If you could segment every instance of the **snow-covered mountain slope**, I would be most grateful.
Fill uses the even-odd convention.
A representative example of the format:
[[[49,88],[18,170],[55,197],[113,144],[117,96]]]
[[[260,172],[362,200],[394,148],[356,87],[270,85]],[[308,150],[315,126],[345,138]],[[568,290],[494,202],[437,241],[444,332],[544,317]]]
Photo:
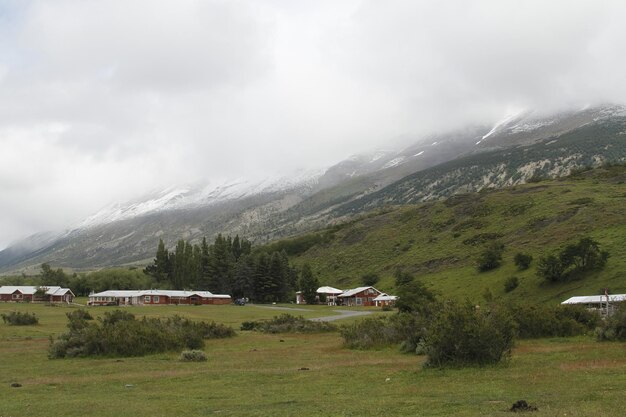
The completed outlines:
[[[112,204],[84,220],[69,232],[33,236],[0,252],[0,271],[15,270],[49,261],[52,265],[92,268],[146,261],[153,257],[159,239],[163,238],[168,246],[173,246],[178,238],[193,241],[219,233],[240,234],[260,243],[331,223],[336,216],[355,215],[378,205],[412,202],[493,186],[502,186],[525,180],[539,166],[549,175],[559,175],[581,163],[607,160],[605,153],[615,160],[621,158],[621,147],[608,148],[600,152],[592,146],[583,146],[586,140],[593,142],[595,133],[582,139],[575,134],[577,146],[569,146],[566,133],[580,131],[583,127],[593,125],[588,131],[603,135],[607,128],[616,129],[614,121],[626,113],[624,106],[606,106],[546,116],[531,112],[515,114],[489,126],[479,126],[415,139],[413,145],[400,149],[388,146],[383,149],[353,156],[321,172],[305,172],[281,178],[216,180],[155,191],[129,202]],[[550,157],[540,159],[543,149],[550,151]]]
[[[154,191],[132,201],[124,203],[115,203],[103,208],[77,225],[77,229],[85,229],[95,226],[160,212],[207,207],[226,201],[242,199],[262,194],[275,193],[290,191],[305,194],[317,185],[319,177],[324,173],[317,171],[302,171],[288,177],[272,178],[266,178],[256,181],[243,179],[212,181],[202,184],[188,185],[168,188],[158,191]]]
[[[494,148],[499,148],[516,145],[528,145],[552,136],[558,136],[591,123],[608,120],[613,118],[626,116],[626,106],[620,105],[604,105],[606,106],[587,107],[580,109],[559,112],[555,114],[546,114],[536,111],[524,111],[509,115],[495,124],[476,144],[479,150]]]

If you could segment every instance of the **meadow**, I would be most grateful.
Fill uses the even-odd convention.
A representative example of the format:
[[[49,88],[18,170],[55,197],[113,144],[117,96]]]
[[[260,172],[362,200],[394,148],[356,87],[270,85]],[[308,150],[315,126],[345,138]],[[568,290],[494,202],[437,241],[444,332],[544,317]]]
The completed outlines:
[[[395,349],[355,351],[344,348],[339,334],[266,334],[239,331],[239,324],[244,321],[271,317],[283,311],[255,306],[199,306],[131,307],[125,308],[138,316],[164,316],[178,314],[198,320],[213,320],[233,326],[239,333],[233,339],[208,340],[205,349],[209,361],[200,363],[183,363],[178,361],[179,352],[135,358],[87,358],[50,360],[47,356],[49,337],[64,331],[66,313],[72,308],[29,304],[0,304],[0,314],[15,310],[33,312],[41,319],[38,326],[15,327],[0,323],[0,416],[171,416],[178,415],[201,416],[216,415],[231,416],[507,416],[512,403],[523,398],[540,409],[531,415],[544,416],[622,416],[626,405],[626,343],[598,343],[591,336],[519,341],[508,363],[494,367],[438,370],[421,368],[425,357],[400,353]],[[307,317],[334,315],[331,307],[315,306],[292,312]],[[96,317],[112,308],[98,307],[88,309]],[[18,388],[9,387],[14,381],[23,385]]]

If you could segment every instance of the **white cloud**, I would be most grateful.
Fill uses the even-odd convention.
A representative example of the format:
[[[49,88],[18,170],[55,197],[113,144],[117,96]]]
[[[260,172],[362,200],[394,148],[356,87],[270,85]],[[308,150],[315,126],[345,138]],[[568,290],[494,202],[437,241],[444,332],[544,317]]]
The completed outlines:
[[[551,109],[605,101],[626,102],[626,85],[622,72],[626,42],[626,4],[620,1],[390,1],[241,1],[59,0],[1,1],[0,7],[0,247],[25,234],[71,225],[110,201],[127,199],[150,188],[203,178],[252,176],[327,165],[359,150],[379,146],[394,136],[414,136],[471,122],[492,122],[519,108]]]

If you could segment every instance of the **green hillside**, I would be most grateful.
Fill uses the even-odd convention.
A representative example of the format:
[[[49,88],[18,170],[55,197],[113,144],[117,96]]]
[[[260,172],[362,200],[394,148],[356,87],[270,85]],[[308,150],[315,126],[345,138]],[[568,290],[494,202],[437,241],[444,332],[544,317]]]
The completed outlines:
[[[374,212],[355,221],[289,240],[280,241],[271,245],[287,250],[296,264],[310,263],[322,284],[345,288],[359,285],[361,276],[366,273],[380,274],[379,289],[394,293],[393,273],[398,267],[415,275],[440,294],[457,298],[467,297],[480,302],[487,287],[497,299],[531,299],[538,302],[557,302],[574,295],[598,294],[607,286],[612,293],[626,292],[626,166],[613,166],[578,173],[562,179],[538,182],[495,191],[458,195],[442,201],[387,208]],[[536,275],[537,259],[585,236],[589,236],[600,243],[601,249],[611,253],[605,270],[590,273],[583,279],[557,284],[548,284]],[[505,244],[504,261],[501,267],[490,272],[478,273],[475,262],[480,252],[494,239]],[[512,259],[519,252],[529,253],[535,258],[529,270],[518,271]],[[504,281],[511,276],[517,276],[520,283],[518,288],[509,293],[504,292]]]

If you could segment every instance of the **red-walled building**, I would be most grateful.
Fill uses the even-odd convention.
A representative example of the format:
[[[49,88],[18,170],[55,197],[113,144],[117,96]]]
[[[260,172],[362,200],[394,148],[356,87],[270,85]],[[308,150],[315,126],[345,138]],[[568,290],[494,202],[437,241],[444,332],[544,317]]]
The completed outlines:
[[[207,291],[190,291],[168,290],[110,290],[89,295],[89,305],[196,305],[219,304],[231,304],[231,297],[227,295],[213,294]]]
[[[35,286],[0,286],[0,301],[9,302],[40,302],[63,303],[73,303],[74,295],[70,289],[57,286],[43,286],[39,287]]]

